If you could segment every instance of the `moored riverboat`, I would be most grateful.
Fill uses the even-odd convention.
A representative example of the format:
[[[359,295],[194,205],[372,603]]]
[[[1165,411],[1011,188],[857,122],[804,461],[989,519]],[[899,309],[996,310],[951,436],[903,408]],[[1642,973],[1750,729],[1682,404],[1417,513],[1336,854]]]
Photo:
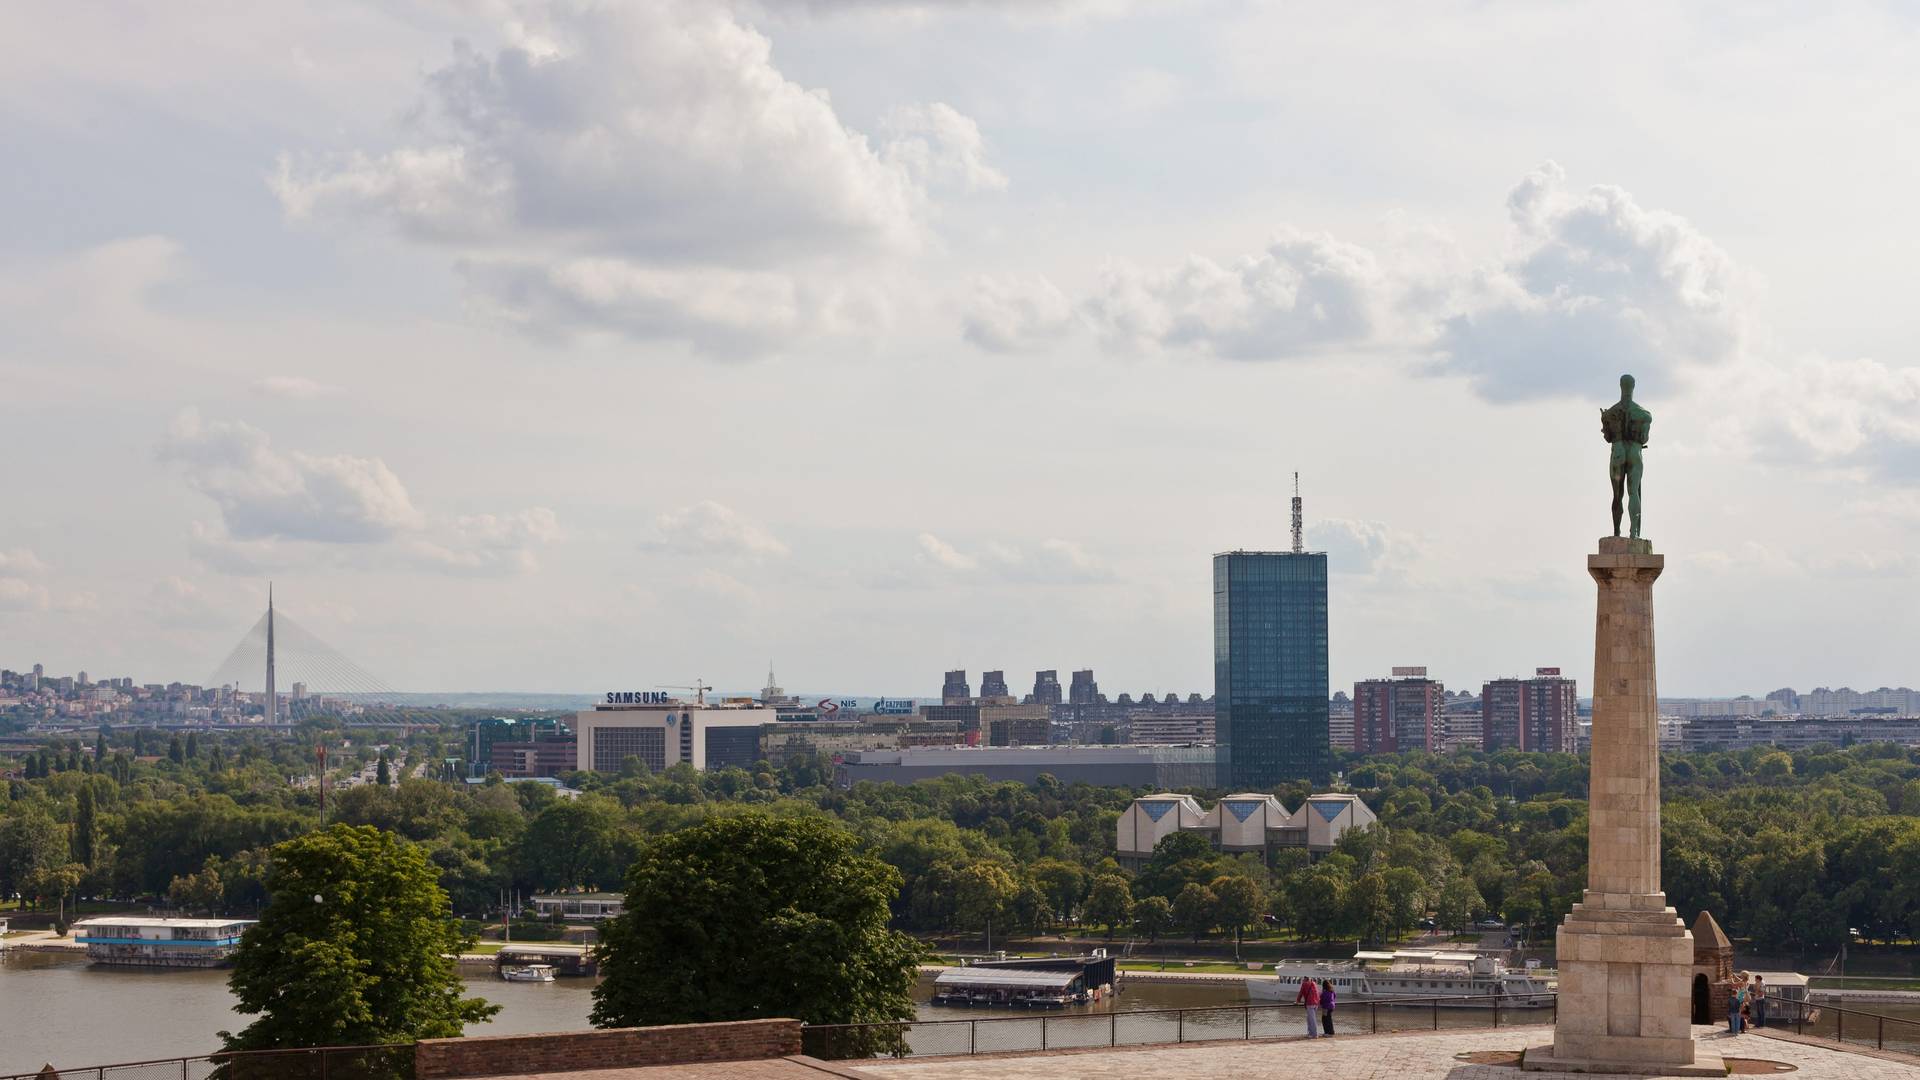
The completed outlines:
[[[554,967],[543,964],[527,964],[517,966],[503,967],[500,971],[500,976],[503,980],[512,982],[549,983],[555,981]]]
[[[1275,965],[1271,976],[1249,977],[1246,981],[1249,998],[1258,1001],[1293,1001],[1304,978],[1331,983],[1341,1003],[1410,1001],[1467,1008],[1547,1007],[1553,1003],[1552,986],[1532,971],[1509,969],[1500,958],[1475,954],[1426,951],[1362,952],[1345,961],[1284,961]]]
[[[108,916],[85,919],[74,924],[75,941],[86,946],[86,954],[93,963],[124,966],[208,968],[230,963],[246,928],[254,924],[256,920],[164,918]]]

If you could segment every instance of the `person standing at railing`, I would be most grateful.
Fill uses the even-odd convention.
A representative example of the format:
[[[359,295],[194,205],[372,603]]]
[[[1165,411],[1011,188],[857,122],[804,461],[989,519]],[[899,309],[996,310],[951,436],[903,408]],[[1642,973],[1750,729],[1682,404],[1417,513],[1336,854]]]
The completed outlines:
[[[1315,980],[1310,978],[1304,978],[1297,993],[1295,1003],[1305,1005],[1307,1038],[1318,1038],[1318,1027],[1316,1015],[1320,1001],[1320,989]]]
[[[1746,1002],[1747,991],[1745,985],[1735,982],[1730,991],[1728,1013],[1729,1027],[1730,1033],[1737,1036],[1742,1032],[1742,1011]]]
[[[1751,991],[1752,1013],[1755,1027],[1764,1028],[1767,1024],[1767,996],[1763,977],[1755,974]]]
[[[1334,987],[1330,980],[1321,980],[1319,1004],[1323,1034],[1331,1038],[1335,1034],[1334,1015],[1336,996]]]

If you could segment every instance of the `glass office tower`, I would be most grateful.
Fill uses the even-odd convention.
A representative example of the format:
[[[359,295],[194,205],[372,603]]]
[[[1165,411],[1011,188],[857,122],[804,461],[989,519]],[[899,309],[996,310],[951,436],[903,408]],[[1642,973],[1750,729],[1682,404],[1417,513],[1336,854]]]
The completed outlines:
[[[1325,553],[1235,551],[1214,555],[1215,692],[1218,784],[1231,792],[1262,791],[1289,780],[1323,781],[1329,776],[1328,564]]]

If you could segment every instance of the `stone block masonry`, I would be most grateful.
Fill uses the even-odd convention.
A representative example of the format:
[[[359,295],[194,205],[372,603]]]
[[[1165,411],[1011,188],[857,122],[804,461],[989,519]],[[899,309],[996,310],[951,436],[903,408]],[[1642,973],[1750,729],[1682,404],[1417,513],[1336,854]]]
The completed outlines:
[[[1670,1075],[1725,1075],[1722,1061],[1697,1049],[1689,1028],[1693,939],[1664,896],[1661,880],[1658,720],[1652,589],[1665,564],[1645,540],[1608,537],[1588,559],[1588,569],[1598,588],[1593,689],[1588,888],[1558,930],[1559,999],[1553,1045],[1528,1051],[1526,1069],[1574,1072],[1655,1072]]]
[[[450,1080],[461,1078],[775,1058],[801,1054],[801,1022],[795,1019],[768,1019],[746,1021],[552,1033],[421,1040],[416,1046],[414,1075],[419,1080]]]

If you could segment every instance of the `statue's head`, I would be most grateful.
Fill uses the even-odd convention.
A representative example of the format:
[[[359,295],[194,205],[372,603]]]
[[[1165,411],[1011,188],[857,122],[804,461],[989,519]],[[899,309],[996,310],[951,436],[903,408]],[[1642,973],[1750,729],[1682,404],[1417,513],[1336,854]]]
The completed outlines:
[[[1635,382],[1634,377],[1630,374],[1623,374],[1619,381],[1621,390],[1623,397],[1630,398],[1635,386]]]

